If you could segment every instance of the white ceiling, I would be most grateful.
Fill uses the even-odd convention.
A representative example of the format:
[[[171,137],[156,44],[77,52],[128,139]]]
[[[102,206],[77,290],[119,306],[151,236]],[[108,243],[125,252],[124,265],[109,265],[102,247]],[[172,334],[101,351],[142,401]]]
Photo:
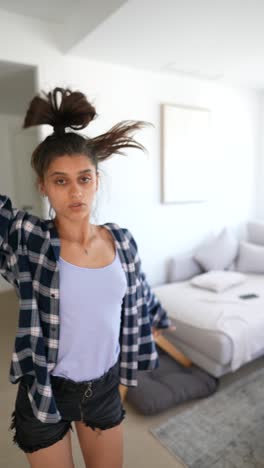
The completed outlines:
[[[0,0],[0,7],[13,12],[34,16],[46,21],[58,22],[62,24],[62,33],[59,39],[59,45],[62,51],[92,59],[155,71],[180,74],[210,79],[214,81],[264,89],[264,0],[96,0],[80,0],[75,2],[67,0],[45,1],[27,0]],[[170,67],[174,64],[174,71]]]
[[[54,46],[66,54],[70,49],[84,38],[102,22],[116,11],[122,5],[129,0],[44,0],[10,0],[0,0],[0,20],[1,18],[1,10],[28,18],[43,21],[48,30],[51,25],[52,34],[54,41]]]
[[[60,0],[52,1],[48,0],[44,1],[36,0],[0,0],[0,8],[9,12],[19,14],[30,17],[46,21],[57,23],[62,23],[74,10],[80,6],[82,0]]]
[[[114,14],[101,24],[77,45],[72,51],[76,54],[100,60],[122,64],[157,71],[166,71],[166,67],[171,64],[175,64],[175,69],[182,73],[214,77],[220,82],[225,82],[254,87],[264,88],[264,0],[129,0]]]

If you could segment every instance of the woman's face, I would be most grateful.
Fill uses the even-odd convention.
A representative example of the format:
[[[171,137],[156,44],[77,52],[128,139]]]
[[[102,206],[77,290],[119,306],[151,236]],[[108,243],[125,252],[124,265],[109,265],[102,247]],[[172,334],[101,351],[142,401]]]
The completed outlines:
[[[79,219],[85,217],[91,213],[91,209],[95,193],[98,187],[98,181],[99,177],[94,166],[89,158],[85,155],[80,155],[71,156],[67,155],[58,157],[49,165],[44,177],[44,183],[39,183],[41,191],[47,196],[52,207],[56,213],[56,217],[65,217],[69,219]],[[76,203],[81,203],[81,206],[77,208],[71,206]]]

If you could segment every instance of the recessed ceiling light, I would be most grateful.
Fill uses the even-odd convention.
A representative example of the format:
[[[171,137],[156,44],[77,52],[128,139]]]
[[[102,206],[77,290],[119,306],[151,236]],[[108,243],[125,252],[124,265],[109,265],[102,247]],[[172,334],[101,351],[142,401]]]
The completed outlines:
[[[224,77],[224,75],[219,73],[215,73],[201,72],[200,70],[194,69],[182,69],[178,68],[176,63],[172,63],[165,65],[162,69],[166,71],[172,72],[180,75],[197,78],[203,79],[214,80],[218,80]]]

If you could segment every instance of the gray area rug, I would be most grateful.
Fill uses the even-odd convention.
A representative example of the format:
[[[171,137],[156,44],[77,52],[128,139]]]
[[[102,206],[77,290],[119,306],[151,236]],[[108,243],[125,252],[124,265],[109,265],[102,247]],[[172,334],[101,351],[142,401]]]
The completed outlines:
[[[215,394],[197,402],[190,408],[183,410],[158,427],[149,429],[151,433],[170,451],[183,466],[190,468],[264,468],[264,368],[261,368],[222,389],[220,388]]]

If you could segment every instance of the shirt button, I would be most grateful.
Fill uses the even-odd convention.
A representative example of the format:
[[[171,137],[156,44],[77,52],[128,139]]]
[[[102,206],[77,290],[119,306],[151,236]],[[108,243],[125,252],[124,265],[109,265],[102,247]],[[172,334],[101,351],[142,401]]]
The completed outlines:
[[[55,294],[53,293],[52,292],[51,297],[55,297]]]

